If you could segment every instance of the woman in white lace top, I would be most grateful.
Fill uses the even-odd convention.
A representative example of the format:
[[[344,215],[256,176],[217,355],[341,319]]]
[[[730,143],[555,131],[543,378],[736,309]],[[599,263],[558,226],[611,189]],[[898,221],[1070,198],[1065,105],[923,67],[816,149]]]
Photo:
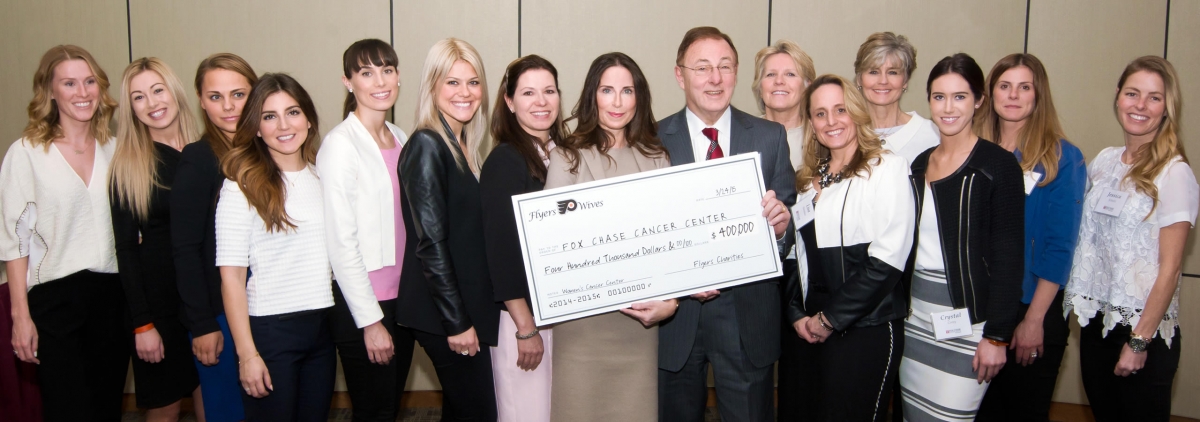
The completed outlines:
[[[1074,312],[1083,328],[1080,344],[1083,384],[1097,420],[1169,420],[1171,389],[1181,352],[1178,318],[1179,279],[1184,246],[1200,205],[1200,189],[1185,156],[1176,118],[1182,102],[1174,66],[1161,57],[1145,56],[1130,62],[1119,80],[1114,110],[1124,131],[1125,146],[1105,148],[1088,167],[1089,185],[1074,263],[1063,306],[1068,314]]]

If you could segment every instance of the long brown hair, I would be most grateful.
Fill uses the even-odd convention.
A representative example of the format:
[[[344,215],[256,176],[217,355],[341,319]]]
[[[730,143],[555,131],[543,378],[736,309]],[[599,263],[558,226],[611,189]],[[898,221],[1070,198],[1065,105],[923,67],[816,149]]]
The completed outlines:
[[[208,57],[201,62],[197,69],[194,83],[197,95],[203,97],[202,87],[205,76],[209,71],[219,69],[231,71],[239,74],[245,78],[252,88],[258,81],[257,75],[249,64],[240,56],[230,53],[217,53]],[[210,146],[218,161],[231,149],[231,140],[213,123],[211,118],[206,115],[204,119],[204,131],[203,136]]]
[[[524,73],[531,70],[546,70],[553,76],[556,89],[558,85],[558,73],[556,68],[547,60],[537,55],[528,55],[517,59],[509,64],[501,81],[491,121],[491,135],[497,144],[509,144],[524,158],[529,172],[536,180],[544,182],[547,174],[547,168],[543,161],[539,152],[548,154],[547,147],[548,141],[543,141],[525,131],[521,126],[516,116],[507,106],[506,99],[511,100],[516,93],[517,82]],[[564,122],[560,102],[555,120],[549,131],[549,139],[560,143],[570,132]]]
[[[860,175],[864,172],[869,176],[872,165],[878,164],[884,150],[878,136],[873,130],[872,121],[866,106],[867,102],[860,91],[854,88],[850,81],[833,74],[826,74],[816,78],[804,92],[804,114],[811,120],[811,98],[817,89],[825,85],[837,85],[843,90],[843,102],[855,126],[854,131],[857,141],[856,150],[851,160],[841,172],[846,175]],[[830,158],[831,151],[818,141],[818,135],[813,124],[807,124],[804,131],[803,165],[796,175],[796,187],[799,192],[805,192],[812,188],[812,181],[820,177],[817,169],[821,161]]]
[[[271,156],[268,146],[258,134],[265,101],[271,95],[281,92],[295,99],[310,124],[307,133],[307,137],[300,151],[302,159],[309,165],[315,165],[316,157],[320,142],[317,112],[309,95],[295,79],[283,73],[267,73],[254,85],[238,122],[238,129],[233,140],[233,147],[221,161],[222,173],[238,184],[251,206],[255,208],[264,222],[268,232],[288,231],[297,227],[285,211],[286,189],[282,172]]]
[[[379,67],[398,67],[398,57],[393,47],[384,41],[377,39],[363,39],[353,43],[343,52],[343,73],[345,78],[351,79],[353,75],[367,65],[373,65]],[[344,101],[342,119],[357,109],[357,101],[355,96],[352,92],[348,92]]]
[[[1161,77],[1164,85],[1164,102],[1165,108],[1162,120],[1154,139],[1133,152],[1135,157],[1130,170],[1121,181],[1129,180],[1133,182],[1137,191],[1151,197],[1154,203],[1150,213],[1154,212],[1159,202],[1158,191],[1153,181],[1172,161],[1175,156],[1179,156],[1184,163],[1188,162],[1182,142],[1179,138],[1180,124],[1179,117],[1182,111],[1182,96],[1178,81],[1178,75],[1172,64],[1163,58],[1155,56],[1143,56],[1129,63],[1120,77],[1117,86],[1117,93],[1114,97],[1114,113],[1120,121],[1117,103],[1120,94],[1129,76],[1140,71],[1151,72]]]
[[[122,74],[121,97],[117,115],[117,143],[110,167],[110,180],[112,188],[112,201],[131,211],[137,219],[145,221],[149,218],[153,188],[158,187],[169,189],[160,182],[157,172],[157,159],[154,143],[147,126],[135,114],[130,96],[132,79],[145,72],[155,72],[160,76],[173,97],[176,110],[175,124],[181,146],[171,145],[180,148],[196,140],[196,118],[189,105],[185,88],[171,68],[159,59],[142,57],[131,62]]]
[[[580,161],[580,150],[594,148],[600,153],[606,155],[613,137],[600,126],[597,92],[604,72],[611,67],[621,67],[627,69],[632,76],[636,101],[633,118],[624,129],[626,140],[629,146],[636,149],[643,155],[649,157],[665,156],[667,152],[661,141],[657,136],[658,126],[652,111],[650,90],[643,72],[633,59],[619,51],[601,55],[593,61],[587,74],[581,94],[568,121],[577,120],[576,130],[558,145],[564,152],[572,164],[570,171],[576,174]]]
[[[52,93],[55,68],[61,63],[71,60],[82,60],[87,63],[95,78],[99,91],[97,108],[90,122],[89,132],[98,144],[105,144],[111,136],[109,124],[118,103],[107,93],[110,85],[106,74],[87,50],[74,45],[58,45],[47,50],[42,57],[33,79],[33,96],[27,107],[29,121],[23,132],[24,138],[33,145],[41,145],[47,152],[53,140],[64,135],[59,124],[59,110]]]
[[[1030,70],[1033,76],[1034,102],[1032,113],[1020,130],[1018,147],[1022,156],[1021,166],[1023,170],[1030,171],[1041,165],[1045,175],[1039,186],[1045,186],[1055,179],[1058,171],[1058,162],[1061,157],[1061,146],[1058,140],[1065,139],[1052,99],[1048,75],[1041,61],[1032,54],[1016,53],[1005,57],[996,63],[989,74],[987,82],[987,93],[993,95],[990,100],[984,101],[975,123],[976,133],[995,143],[1000,144],[1001,126],[1002,120],[994,108],[995,96],[994,91],[1003,74],[1013,68],[1024,67]]]

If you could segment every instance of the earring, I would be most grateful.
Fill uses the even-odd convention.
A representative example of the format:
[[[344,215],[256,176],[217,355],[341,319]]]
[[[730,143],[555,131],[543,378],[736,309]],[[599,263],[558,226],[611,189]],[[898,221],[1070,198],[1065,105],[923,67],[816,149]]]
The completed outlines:
[[[353,93],[353,89],[352,88],[348,88],[348,92],[351,93]]]
[[[858,85],[856,86],[858,90],[862,90],[863,87],[860,85]]]
[[[902,88],[902,94],[907,92],[907,88]]]

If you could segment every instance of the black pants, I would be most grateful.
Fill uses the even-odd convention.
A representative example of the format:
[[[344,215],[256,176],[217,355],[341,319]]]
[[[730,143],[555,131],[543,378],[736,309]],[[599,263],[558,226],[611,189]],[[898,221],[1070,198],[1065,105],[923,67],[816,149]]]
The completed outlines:
[[[1085,391],[1097,421],[1166,421],[1170,419],[1172,383],[1180,360],[1182,344],[1180,330],[1176,330],[1169,349],[1163,339],[1156,337],[1150,342],[1144,367],[1128,377],[1115,376],[1114,371],[1123,347],[1129,339],[1131,330],[1129,326],[1119,324],[1110,331],[1107,337],[1102,337],[1103,315],[1098,313],[1082,330],[1080,340],[1081,374]]]
[[[333,288],[335,304],[330,316],[330,328],[341,362],[352,407],[352,420],[357,422],[378,421],[394,422],[399,412],[400,396],[404,390],[410,367],[414,348],[413,330],[395,324],[395,299],[378,302],[383,313],[382,324],[392,337],[395,353],[393,359],[386,365],[371,363],[364,341],[363,329],[357,328],[340,288],[335,284]]]
[[[433,334],[417,330],[412,330],[413,335],[429,357],[434,365],[443,393],[442,421],[480,421],[491,422],[497,419],[496,403],[489,345],[480,344],[480,351],[473,356],[462,355],[450,349],[447,336]]]
[[[1064,292],[1060,290],[1043,318],[1043,351],[1033,363],[1027,366],[1022,366],[1017,363],[1016,350],[1011,349],[1007,351],[1007,362],[996,377],[991,382],[976,417],[976,421],[1047,421],[1059,371],[1066,350],[1069,333],[1068,322],[1063,316],[1062,307]],[[1019,315],[1024,315],[1029,305],[1022,305]]]
[[[60,279],[39,284],[30,289],[27,297],[31,316],[38,333],[38,358],[41,363],[37,371],[41,390],[44,420],[48,422],[63,421],[120,421],[122,417],[122,399],[130,356],[131,332],[125,325],[126,302],[119,275],[82,271]]]
[[[803,356],[809,357],[807,368],[803,373],[796,391],[797,396],[785,397],[781,394],[779,398],[780,402],[794,401],[801,406],[803,415],[795,420],[816,421],[885,421],[904,346],[903,320],[896,320],[883,325],[868,327],[852,327],[841,333],[833,333],[824,343],[812,344],[805,342],[800,349]]]
[[[771,421],[775,419],[772,393],[773,365],[757,367],[752,363],[742,347],[733,299],[728,296],[719,296],[703,304],[694,344],[691,353],[682,369],[676,372],[659,369],[659,422],[690,422],[703,421],[707,398],[707,376],[710,363],[714,377],[718,410],[724,422],[756,422]]]
[[[332,398],[336,367],[336,358],[327,320],[328,308],[280,315],[264,316],[253,316],[249,318],[251,333],[256,347],[267,368],[274,388],[263,398],[254,398],[242,393],[246,422],[265,421],[300,421],[323,422],[327,420]]]
[[[815,400],[809,395],[801,395],[802,388],[801,379],[814,379],[817,368],[810,363],[815,362],[815,347],[804,347],[809,344],[799,336],[785,314],[781,326],[781,353],[777,368],[777,420],[781,422],[799,421],[804,420],[804,409],[815,409]],[[784,270],[782,286],[787,283],[798,283],[798,272],[796,259],[786,259],[783,264]],[[781,294],[783,301],[781,309],[787,309],[791,298]]]

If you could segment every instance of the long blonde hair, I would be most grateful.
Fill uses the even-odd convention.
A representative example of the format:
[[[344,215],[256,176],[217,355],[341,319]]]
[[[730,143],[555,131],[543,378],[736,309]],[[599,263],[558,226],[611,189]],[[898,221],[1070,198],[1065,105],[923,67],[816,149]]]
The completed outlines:
[[[64,136],[59,122],[59,111],[53,96],[52,89],[55,68],[61,63],[71,60],[82,60],[87,63],[96,80],[99,91],[97,109],[90,122],[89,132],[98,144],[105,144],[111,136],[109,124],[117,102],[108,94],[109,81],[105,73],[88,51],[75,45],[58,45],[47,50],[42,57],[33,79],[33,96],[27,107],[29,121],[23,132],[23,137],[33,145],[41,145],[47,152],[54,139]]]
[[[259,81],[257,75],[249,64],[241,57],[231,53],[216,53],[203,60],[198,66],[194,82],[196,92],[203,104],[203,81],[209,71],[220,69],[236,72],[245,78],[251,88]],[[232,140],[219,128],[211,120],[203,110],[204,130],[203,134],[218,160],[222,158],[230,149]]]
[[[422,68],[422,76],[418,91],[419,95],[415,118],[415,130],[427,129],[438,133],[456,158],[463,158],[469,167],[477,169],[491,149],[487,121],[489,99],[485,73],[482,60],[475,48],[468,43],[456,38],[446,38],[434,44],[429,51]],[[453,140],[459,138],[459,134],[447,134],[443,126],[441,114],[437,106],[437,92],[454,63],[461,60],[473,67],[479,79],[481,91],[480,105],[470,121],[465,124],[463,128],[467,138],[461,140],[466,146],[466,158],[461,155],[459,147]]]
[[[150,136],[147,126],[135,116],[130,96],[132,78],[140,74],[151,71],[160,75],[173,97],[177,111],[175,124],[181,141],[186,145],[196,141],[196,118],[189,105],[186,89],[172,70],[157,57],[135,59],[126,69],[122,77],[121,94],[117,115],[117,142],[110,169],[110,179],[114,201],[124,208],[131,210],[137,219],[144,221],[149,217],[151,196],[154,188],[170,188],[161,183],[157,170],[158,159],[155,154],[155,142]]]
[[[976,133],[997,144],[1001,142],[1001,119],[994,108],[995,95],[994,90],[1002,75],[1011,68],[1024,67],[1030,70],[1033,76],[1034,100],[1033,110],[1018,134],[1019,148],[1022,155],[1021,167],[1025,171],[1030,171],[1041,165],[1045,175],[1039,186],[1046,186],[1056,178],[1061,151],[1060,140],[1065,138],[1052,98],[1047,72],[1040,60],[1031,54],[1015,53],[1003,58],[995,64],[988,76],[987,85],[987,94],[993,97],[983,103],[982,108],[976,114]]]
[[[870,176],[870,166],[878,163],[883,151],[882,143],[871,125],[871,118],[867,110],[866,101],[862,94],[846,79],[834,74],[826,74],[816,78],[804,91],[804,114],[811,119],[811,98],[817,89],[825,85],[836,85],[843,89],[843,101],[854,124],[857,143],[854,156],[841,173],[852,177],[861,175],[865,171]],[[809,124],[804,127],[803,167],[796,173],[796,187],[800,193],[812,188],[812,181],[820,177],[817,169],[821,161],[830,158],[830,150],[818,141],[818,136],[813,124]]]
[[[1178,75],[1172,64],[1163,58],[1155,56],[1143,56],[1129,63],[1119,79],[1113,105],[1114,113],[1120,122],[1117,101],[1128,77],[1136,72],[1143,71],[1154,73],[1161,77],[1164,85],[1164,113],[1161,123],[1153,140],[1134,151],[1134,159],[1130,171],[1122,178],[1122,183],[1130,179],[1135,185],[1136,190],[1152,198],[1154,203],[1150,213],[1154,212],[1159,202],[1158,191],[1153,181],[1177,155],[1184,163],[1188,162],[1183,145],[1179,137],[1181,123],[1178,119],[1182,110],[1182,96],[1178,81]]]

